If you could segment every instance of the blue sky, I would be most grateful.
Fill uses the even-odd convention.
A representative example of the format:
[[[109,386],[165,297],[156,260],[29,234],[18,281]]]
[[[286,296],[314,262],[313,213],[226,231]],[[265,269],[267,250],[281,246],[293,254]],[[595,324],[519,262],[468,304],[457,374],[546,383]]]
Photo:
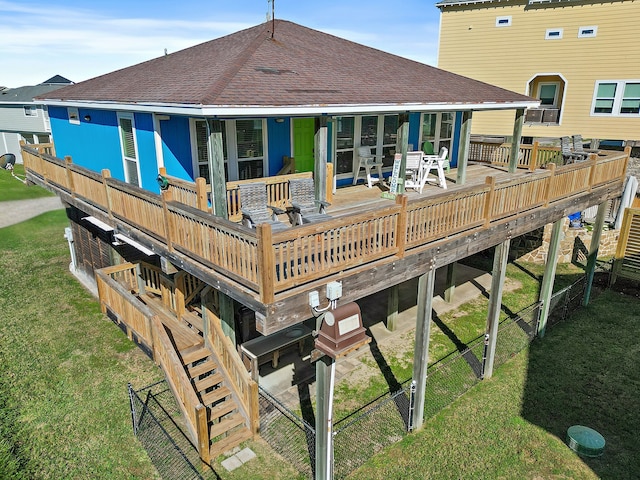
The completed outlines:
[[[13,87],[38,84],[57,74],[77,82],[163,55],[165,48],[170,53],[264,22],[269,8],[267,0],[91,0],[0,0],[0,13],[2,37],[0,41],[0,86]],[[400,0],[393,2],[378,0],[326,0],[320,1],[298,0],[275,0],[275,16],[401,56],[432,65],[437,64],[439,13],[434,1]]]

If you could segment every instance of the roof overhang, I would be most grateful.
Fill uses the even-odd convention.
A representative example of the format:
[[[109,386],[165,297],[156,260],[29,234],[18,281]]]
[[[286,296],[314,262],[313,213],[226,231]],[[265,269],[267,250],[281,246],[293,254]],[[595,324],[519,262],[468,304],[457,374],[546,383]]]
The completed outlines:
[[[510,0],[464,0],[448,1],[446,0],[435,4],[436,7],[440,8],[457,6],[464,5],[478,4],[491,3],[506,3]],[[528,5],[531,5],[545,3],[563,3],[581,1],[579,0],[528,0]]]
[[[140,112],[204,117],[254,117],[297,116],[311,116],[386,113],[460,111],[505,110],[534,108],[539,106],[539,101],[534,100],[530,101],[483,103],[436,103],[422,104],[418,103],[404,104],[368,104],[328,105],[254,106],[243,106],[223,105],[219,106],[175,104],[98,102],[65,100],[48,100],[44,99],[40,102],[49,106],[74,107],[92,109],[105,109],[121,111],[136,111]]]

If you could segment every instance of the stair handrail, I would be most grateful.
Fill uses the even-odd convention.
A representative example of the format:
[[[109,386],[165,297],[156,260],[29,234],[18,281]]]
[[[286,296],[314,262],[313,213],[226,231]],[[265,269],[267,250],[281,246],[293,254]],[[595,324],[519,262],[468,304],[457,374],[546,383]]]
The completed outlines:
[[[215,313],[205,307],[205,323],[207,332],[205,336],[205,342],[214,353],[229,382],[230,387],[238,400],[238,404],[248,422],[248,427],[255,435],[259,428],[259,413],[258,384],[252,379],[235,347],[229,338],[223,332],[220,319]]]

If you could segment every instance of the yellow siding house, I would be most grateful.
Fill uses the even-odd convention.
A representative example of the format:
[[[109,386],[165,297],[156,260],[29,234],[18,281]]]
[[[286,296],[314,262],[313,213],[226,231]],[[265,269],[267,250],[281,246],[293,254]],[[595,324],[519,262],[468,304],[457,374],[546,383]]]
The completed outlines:
[[[436,4],[441,9],[441,22],[438,67],[447,70],[540,99],[540,107],[526,112],[523,136],[539,138],[578,134],[586,138],[618,140],[640,140],[640,41],[638,36],[639,2],[631,0],[612,1],[556,0],[444,0]],[[473,115],[472,134],[509,136],[513,131],[513,117],[511,112],[479,112]]]

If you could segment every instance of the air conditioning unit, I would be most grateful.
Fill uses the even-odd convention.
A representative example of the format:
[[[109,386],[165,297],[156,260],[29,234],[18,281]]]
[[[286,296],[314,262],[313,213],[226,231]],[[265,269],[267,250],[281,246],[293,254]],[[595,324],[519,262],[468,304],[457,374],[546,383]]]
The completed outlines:
[[[558,123],[559,110],[557,109],[544,109],[542,118],[542,122],[545,123]]]
[[[525,122],[534,123],[542,123],[543,111],[542,109],[527,109],[526,111],[525,118]]]

